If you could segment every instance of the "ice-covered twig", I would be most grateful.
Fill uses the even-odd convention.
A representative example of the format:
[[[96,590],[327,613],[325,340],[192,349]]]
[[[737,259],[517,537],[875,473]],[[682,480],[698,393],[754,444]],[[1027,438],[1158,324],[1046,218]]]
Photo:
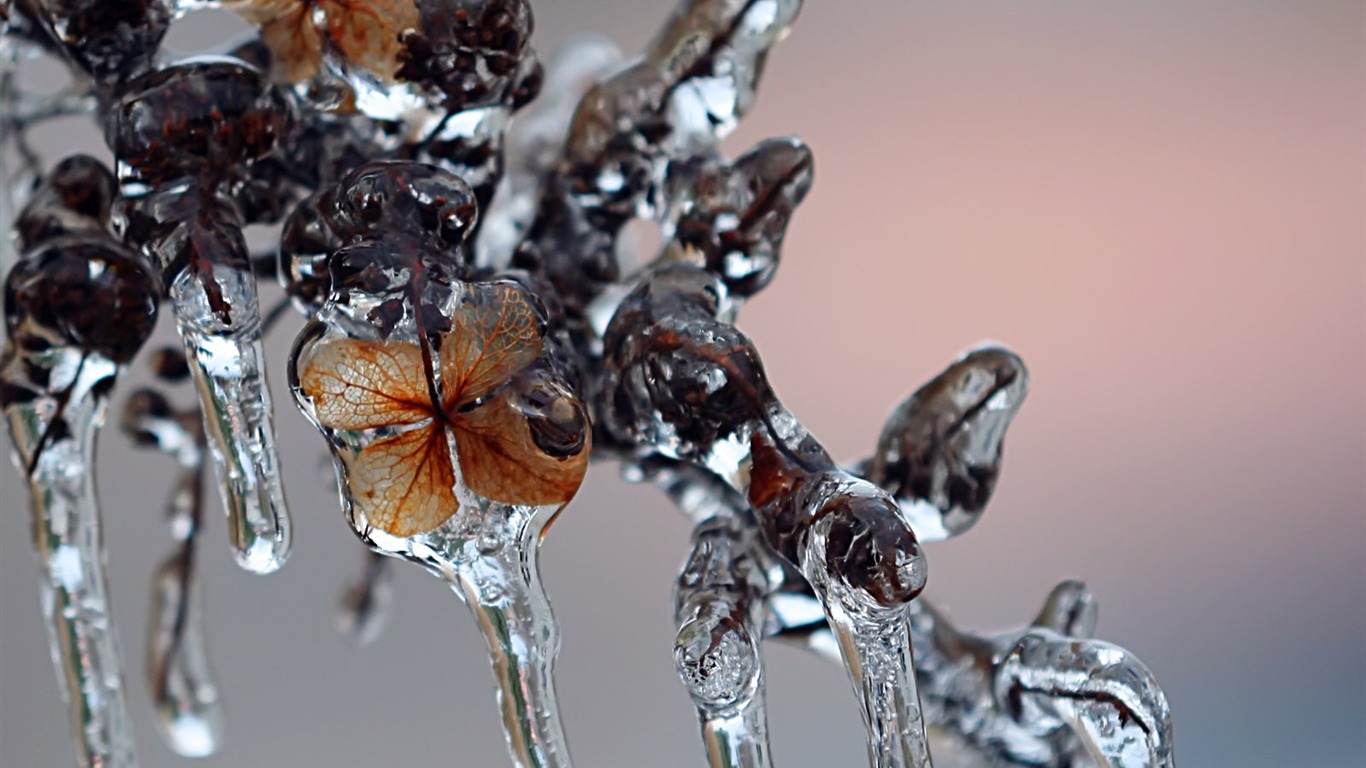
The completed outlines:
[[[1066,766],[1083,755],[1123,768],[1154,768],[1171,764],[1171,730],[1165,699],[1147,668],[1121,648],[1089,639],[1096,624],[1095,599],[1080,582],[1064,582],[1053,590],[1030,629],[998,636],[978,636],[956,629],[929,602],[918,601],[911,614],[911,641],[917,651],[916,668],[928,720],[947,739],[1007,765]],[[930,541],[961,535],[979,519],[998,478],[1004,432],[1027,391],[1027,375],[1018,358],[1002,348],[987,346],[969,352],[901,404],[888,420],[873,457],[859,464],[859,471],[897,496],[906,519]],[[778,636],[798,643],[833,661],[839,661],[837,632],[800,608],[801,601],[815,602],[806,584],[790,580],[777,588],[771,613]]]
[[[43,604],[55,663],[75,735],[80,766],[131,768],[136,764],[131,725],[128,721],[116,629],[110,610],[95,484],[95,443],[119,369],[136,354],[154,327],[160,287],[149,265],[105,232],[113,186],[112,174],[89,157],[77,156],[61,162],[39,188],[17,222],[26,254],[8,275],[5,284],[6,347],[0,358],[0,402],[14,443],[16,464],[28,481],[33,515],[34,546],[40,565]]]
[[[122,429],[138,443],[152,446],[175,459],[180,468],[167,503],[167,517],[176,546],[158,566],[152,580],[152,603],[146,647],[146,671],[160,733],[169,746],[183,756],[200,757],[215,753],[222,741],[223,713],[207,654],[198,569],[198,540],[203,518],[204,454],[208,452],[198,408],[175,410],[157,389],[145,388],[133,393],[125,406]],[[163,371],[189,375],[186,363],[178,350],[163,350],[159,357]]]
[[[258,295],[242,231],[246,223],[232,194],[242,180],[238,166],[269,155],[293,122],[289,103],[246,63],[218,60],[176,65],[144,76],[126,87],[110,116],[107,138],[120,162],[126,204],[122,219],[125,239],[142,247],[161,268],[200,398],[206,432],[229,521],[229,540],[240,567],[266,574],[283,566],[291,546],[290,522],[284,499],[274,433],[272,408],[266,380]]]
[[[152,67],[162,39],[168,30],[175,8],[174,0],[140,0],[136,2],[107,3],[96,0],[67,0],[62,2],[35,2],[21,5],[22,16],[35,27],[30,33],[61,52],[74,67],[92,79],[97,93],[104,97],[112,95],[126,81],[147,71]]]
[[[921,541],[940,541],[966,532],[978,519],[992,493],[998,476],[1005,431],[1027,394],[1028,378],[1024,365],[1015,354],[999,346],[984,346],[970,351],[900,404],[887,420],[873,456],[860,464],[857,471],[895,496]]]
[[[589,305],[623,276],[617,253],[618,237],[632,218],[657,219],[663,214],[665,177],[671,161],[716,154],[717,144],[749,109],[769,49],[783,36],[800,8],[798,0],[684,0],[637,61],[590,89],[574,110],[558,166],[546,181],[534,222],[512,261],[515,266],[545,275],[563,305],[570,334],[581,353],[596,354],[588,326]]]
[[[456,559],[452,588],[470,607],[488,647],[505,734],[513,763],[520,768],[568,768],[571,764],[554,685],[553,667],[560,643],[559,629],[540,579],[538,563],[539,538],[558,510],[490,505],[476,535],[463,537],[462,552]]]
[[[297,340],[290,367],[291,385],[302,411],[330,439],[348,522],[371,548],[416,562],[448,582],[474,611],[492,657],[509,748],[515,762],[527,768],[556,768],[570,765],[554,692],[552,668],[559,634],[538,576],[538,547],[545,529],[578,489],[592,447],[586,411],[566,374],[569,363],[544,341],[548,320],[534,294],[513,280],[476,281],[464,246],[478,209],[472,189],[457,177],[432,165],[381,161],[357,168],[335,187],[301,206],[319,240],[338,244],[326,258],[328,299]]]
[[[764,768],[772,763],[768,738],[763,659],[760,643],[763,635],[764,606],[769,582],[747,501],[715,479],[688,466],[668,463],[650,468],[650,476],[694,523],[691,552],[680,574],[675,591],[675,615],[678,628],[674,651],[676,667],[697,708],[705,751],[711,768]]]
[[[869,732],[870,756],[875,766],[928,766],[929,757],[910,660],[906,607],[924,587],[925,565],[913,532],[901,517],[896,502],[874,485],[842,471],[771,392],[754,344],[725,319],[729,291],[721,278],[694,264],[666,261],[650,269],[618,309],[605,337],[605,370],[609,380],[598,408],[600,424],[622,443],[708,470],[748,500],[766,543],[799,569],[815,590],[838,634]]]
[[[53,366],[47,392],[28,401],[5,399],[5,412],[28,478],[33,510],[34,543],[42,576],[42,601],[64,701],[68,704],[79,753],[78,765],[129,768],[135,765],[132,725],[128,717],[116,630],[109,609],[100,521],[93,480],[94,439],[108,403],[106,394],[117,372],[117,366],[97,353],[56,353],[45,356]],[[17,358],[5,365],[6,379],[21,364]],[[63,437],[44,440],[45,436],[59,433]]]
[[[1048,731],[1055,723],[1063,723],[1073,739],[1062,740],[1064,753],[1077,759],[1083,752],[1099,764],[1119,768],[1175,768],[1171,715],[1163,690],[1147,667],[1125,648],[1090,638],[1096,623],[1095,601],[1088,589],[1078,582],[1065,582],[1054,589],[1032,626],[1011,643],[1005,638],[998,639],[993,690],[995,703],[1018,723],[1036,733]]]

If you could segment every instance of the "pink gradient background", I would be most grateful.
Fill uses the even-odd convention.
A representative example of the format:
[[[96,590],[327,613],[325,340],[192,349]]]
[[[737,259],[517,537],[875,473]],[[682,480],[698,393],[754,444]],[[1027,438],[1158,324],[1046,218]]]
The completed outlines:
[[[892,406],[974,341],[994,337],[1020,352],[1032,371],[1032,393],[1010,434],[1001,487],[983,522],[963,539],[929,548],[931,596],[966,627],[1001,628],[1022,624],[1058,579],[1084,577],[1100,596],[1102,636],[1135,650],[1164,682],[1175,717],[1182,766],[1360,767],[1366,676],[1366,55],[1366,12],[1360,2],[1227,0],[1012,3],[813,2],[771,58],[757,108],[728,146],[736,153],[767,135],[800,134],[816,151],[816,184],[792,226],[778,279],[741,315],[781,396],[838,457],[866,455]],[[292,409],[279,365],[272,372],[298,533],[295,561],[269,580],[236,572],[223,549],[220,519],[209,526],[205,573],[212,647],[230,720],[227,751],[202,766],[506,764],[480,642],[463,609],[430,577],[402,568],[392,626],[376,645],[356,652],[331,629],[339,585],[356,571],[360,554],[315,466],[323,444]],[[672,670],[668,591],[686,548],[686,525],[654,490],[623,485],[603,464],[546,541],[542,568],[564,628],[559,691],[575,757],[582,766],[697,766],[703,762],[689,703]],[[23,487],[6,467],[0,530],[0,756],[4,768],[70,764],[70,752],[36,605]],[[178,764],[156,740],[140,668],[150,570],[168,542],[158,515],[168,460],[130,451],[111,433],[101,459],[111,572],[144,765]],[[769,648],[769,688],[776,763],[795,766],[859,764],[862,737],[843,673],[785,648]],[[633,51],[645,42],[669,3],[538,2],[540,50],[574,32],[602,30]],[[271,339],[272,355],[283,360],[292,330]],[[184,40],[214,24],[191,16]]]

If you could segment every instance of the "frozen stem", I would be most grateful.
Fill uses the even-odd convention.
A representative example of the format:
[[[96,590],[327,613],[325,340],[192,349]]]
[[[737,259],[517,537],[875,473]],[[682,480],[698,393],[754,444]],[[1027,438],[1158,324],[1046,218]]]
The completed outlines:
[[[553,677],[553,666],[560,644],[559,630],[538,573],[538,545],[545,522],[532,515],[509,524],[507,540],[482,542],[481,555],[458,565],[452,587],[471,609],[488,646],[509,752],[518,768],[568,768],[571,764],[560,718]]]

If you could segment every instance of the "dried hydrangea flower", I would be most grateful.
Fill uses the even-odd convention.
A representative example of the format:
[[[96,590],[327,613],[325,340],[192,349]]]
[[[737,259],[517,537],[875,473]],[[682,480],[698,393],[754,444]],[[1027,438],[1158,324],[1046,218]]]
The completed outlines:
[[[369,443],[349,465],[349,483],[358,510],[373,526],[398,537],[428,532],[455,515],[459,505],[454,496],[455,478],[448,441],[454,439],[462,483],[479,495],[503,503],[529,505],[562,504],[574,495],[586,471],[588,451],[582,417],[564,397],[551,403],[548,418],[527,419],[506,383],[535,362],[542,352],[538,317],[525,292],[512,283],[468,284],[469,294],[455,311],[451,330],[442,335],[435,365],[440,379],[439,395],[424,377],[423,353],[417,344],[404,341],[324,340],[310,347],[298,365],[300,393],[311,401],[317,423],[332,430],[393,430],[395,434]],[[570,435],[566,440],[555,433],[558,428]]]

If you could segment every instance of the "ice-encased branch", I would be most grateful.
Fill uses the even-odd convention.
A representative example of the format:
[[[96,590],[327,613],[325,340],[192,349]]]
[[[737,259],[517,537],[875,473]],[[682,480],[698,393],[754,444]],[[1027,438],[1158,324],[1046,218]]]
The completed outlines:
[[[1031,628],[999,636],[979,636],[956,629],[927,600],[918,601],[911,612],[911,643],[917,650],[916,669],[928,721],[944,739],[1006,765],[1066,765],[1084,755],[1122,768],[1155,768],[1172,764],[1171,725],[1165,699],[1150,672],[1124,649],[1089,639],[1096,623],[1095,598],[1080,582],[1063,582],[1052,591]],[[998,479],[1005,430],[1027,392],[1027,374],[1018,357],[1000,347],[984,346],[965,354],[896,408],[884,429],[873,457],[859,464],[859,471],[895,494],[907,519],[926,540],[935,541],[963,534],[979,519]],[[814,600],[805,584],[791,580],[777,588],[772,616],[778,637],[798,643],[833,661],[838,661],[836,632],[791,604]]]
[[[117,366],[101,355],[55,351],[44,357],[54,362],[50,384],[55,390],[27,401],[6,402],[5,413],[28,481],[33,517],[33,545],[39,561],[42,605],[47,622],[50,647],[78,749],[78,765],[93,768],[134,768],[136,764],[132,725],[128,715],[117,631],[110,609],[100,519],[94,479],[95,439],[107,407],[107,392],[117,374]],[[20,363],[14,358],[4,366],[6,381]]]
[[[769,582],[747,502],[730,488],[690,466],[668,464],[649,468],[652,479],[694,523],[692,550],[677,580],[674,597],[677,632],[674,650],[675,664],[698,712],[705,751],[711,768],[765,768],[772,763],[768,737],[762,648],[764,609]]]
[[[95,481],[95,443],[119,369],[136,355],[155,325],[160,288],[149,264],[112,238],[106,229],[115,188],[111,173],[91,157],[72,156],[53,167],[18,218],[17,229],[24,256],[5,278],[7,344],[0,356],[0,401],[14,446],[15,463],[28,482],[33,519],[33,542],[40,566],[43,610],[47,619],[52,656],[69,711],[81,766],[132,768],[136,761],[126,707],[116,628],[110,611]]]
[[[146,388],[133,392],[124,408],[122,427],[138,444],[152,446],[176,460],[179,468],[166,505],[166,515],[175,544],[153,573],[146,651],[146,674],[161,737],[175,752],[188,757],[203,757],[217,752],[223,737],[223,711],[208,658],[198,567],[198,543],[203,517],[204,454],[208,451],[197,408],[176,412],[158,390]],[[178,367],[188,375],[184,360],[177,351]]]
[[[241,61],[226,59],[178,64],[147,74],[128,84],[112,108],[105,137],[119,160],[125,198],[121,221],[125,240],[143,251],[160,266],[201,403],[205,431],[228,518],[230,544],[239,566],[255,573],[269,573],[284,565],[291,547],[291,526],[282,486],[265,365],[258,292],[242,230],[247,223],[235,195],[240,190],[238,164],[247,165],[270,155],[294,122],[292,105],[252,67]]]

